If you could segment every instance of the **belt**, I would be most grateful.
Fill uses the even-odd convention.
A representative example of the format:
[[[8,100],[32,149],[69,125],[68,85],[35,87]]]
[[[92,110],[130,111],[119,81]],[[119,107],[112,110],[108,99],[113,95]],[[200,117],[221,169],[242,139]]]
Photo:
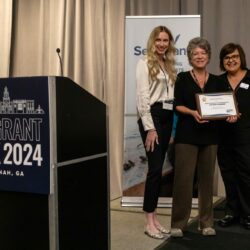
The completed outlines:
[[[163,105],[163,103],[166,103],[173,104],[173,100],[166,100],[164,101],[156,102],[151,106],[158,105]]]

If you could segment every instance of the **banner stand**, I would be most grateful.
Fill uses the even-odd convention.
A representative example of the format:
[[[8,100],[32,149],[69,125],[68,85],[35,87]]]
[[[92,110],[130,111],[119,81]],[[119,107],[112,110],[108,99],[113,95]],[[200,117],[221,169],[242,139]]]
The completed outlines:
[[[125,98],[124,129],[124,150],[123,173],[122,179],[123,189],[122,206],[142,206],[143,202],[144,184],[146,179],[147,167],[147,159],[145,155],[145,151],[138,128],[137,121],[136,98],[136,66],[139,59],[147,54],[146,45],[148,37],[151,32],[156,26],[163,25],[168,27],[171,31],[173,35],[177,51],[176,54],[176,66],[177,72],[188,71],[190,67],[187,57],[186,47],[188,43],[192,38],[200,36],[200,15],[179,15],[177,16],[126,16],[125,25]],[[158,206],[161,207],[171,207],[172,202],[171,197],[166,194],[160,198]],[[172,166],[167,160],[163,168],[163,176],[165,177],[171,173]],[[195,198],[193,201],[193,207],[197,207]]]

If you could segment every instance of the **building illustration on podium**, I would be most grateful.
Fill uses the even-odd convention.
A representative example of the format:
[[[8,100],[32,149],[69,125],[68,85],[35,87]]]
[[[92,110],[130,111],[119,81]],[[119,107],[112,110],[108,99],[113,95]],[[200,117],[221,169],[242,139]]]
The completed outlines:
[[[44,111],[39,104],[36,109],[35,105],[35,101],[34,100],[20,99],[15,99],[11,100],[10,97],[9,92],[7,87],[5,85],[4,89],[2,101],[0,101],[0,114],[44,114]]]

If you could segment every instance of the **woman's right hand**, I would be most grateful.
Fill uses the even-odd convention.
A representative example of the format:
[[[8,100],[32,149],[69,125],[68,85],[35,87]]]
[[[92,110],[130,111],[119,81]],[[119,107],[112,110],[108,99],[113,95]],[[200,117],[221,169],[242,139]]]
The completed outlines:
[[[147,134],[145,145],[146,151],[149,152],[149,151],[153,152],[154,151],[155,141],[157,145],[158,143],[159,145],[157,131],[154,129],[150,130],[149,130]]]
[[[198,123],[206,123],[210,121],[206,120],[202,119],[202,118],[197,110],[193,110],[192,109],[191,114]]]
[[[179,105],[181,106],[176,106],[176,110],[184,114],[193,116],[195,120],[199,123],[206,123],[210,121],[202,119],[198,111],[197,110],[193,110],[189,108],[185,107],[187,106]]]

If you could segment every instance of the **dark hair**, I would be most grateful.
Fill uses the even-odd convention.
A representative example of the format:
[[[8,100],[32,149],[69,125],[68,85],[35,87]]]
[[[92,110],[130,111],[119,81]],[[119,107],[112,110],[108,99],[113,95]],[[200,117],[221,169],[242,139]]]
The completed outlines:
[[[238,50],[240,58],[241,64],[240,66],[242,70],[247,68],[246,59],[245,53],[242,47],[238,44],[232,43],[227,43],[229,44],[224,45],[221,50],[220,53],[220,68],[222,71],[226,71],[223,61],[224,59],[227,55],[232,53],[236,50]]]

